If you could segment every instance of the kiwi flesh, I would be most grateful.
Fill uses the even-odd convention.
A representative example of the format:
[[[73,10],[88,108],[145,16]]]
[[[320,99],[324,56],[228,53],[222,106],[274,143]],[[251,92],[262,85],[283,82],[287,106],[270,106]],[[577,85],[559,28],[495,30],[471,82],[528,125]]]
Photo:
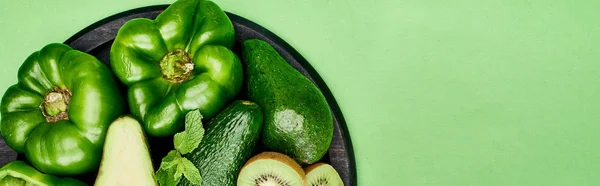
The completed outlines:
[[[341,179],[341,178],[337,172],[331,165],[323,163],[316,163],[316,164],[309,166],[304,169],[306,173],[306,176],[307,186],[342,186],[344,185]]]
[[[276,152],[264,152],[255,156],[248,160],[241,170],[237,182],[237,186],[305,186],[306,184],[305,173],[298,163],[286,155]]]

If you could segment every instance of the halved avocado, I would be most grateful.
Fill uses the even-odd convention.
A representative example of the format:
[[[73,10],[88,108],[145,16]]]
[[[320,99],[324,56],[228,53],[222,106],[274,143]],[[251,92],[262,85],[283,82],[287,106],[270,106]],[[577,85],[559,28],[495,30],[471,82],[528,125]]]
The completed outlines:
[[[151,160],[144,133],[139,122],[131,117],[125,116],[114,121],[110,126],[107,133],[104,148],[103,155],[98,175],[96,179],[95,185],[100,186],[118,186],[122,185],[151,186],[156,186],[158,185]]]

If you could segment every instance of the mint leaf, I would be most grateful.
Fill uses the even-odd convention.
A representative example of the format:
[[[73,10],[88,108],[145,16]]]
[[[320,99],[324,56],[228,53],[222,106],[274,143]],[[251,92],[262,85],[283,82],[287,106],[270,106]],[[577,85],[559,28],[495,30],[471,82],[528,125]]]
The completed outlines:
[[[180,158],[182,158],[180,154],[175,150],[172,150],[162,159],[160,167],[161,168],[167,169],[172,167],[172,166],[177,164]]]
[[[204,135],[205,130],[202,125],[201,119],[203,118],[199,110],[194,110],[187,113],[185,117],[185,130],[174,135],[174,144],[175,148],[182,154],[186,154],[191,152],[198,147]]]
[[[196,185],[201,185],[202,183],[202,179],[199,171],[197,167],[190,161],[186,158],[182,158],[180,162],[184,167],[183,175],[192,183]]]
[[[160,167],[156,173],[157,178],[161,186],[176,186],[180,181],[182,176],[185,176],[192,184],[200,185],[202,181],[199,170],[195,167],[193,163],[181,155],[186,154],[191,152],[198,147],[204,135],[205,130],[202,125],[202,116],[199,110],[194,110],[187,113],[185,117],[185,130],[174,135],[174,145],[176,150],[170,151],[162,160]]]
[[[174,175],[176,170],[177,169],[172,168],[170,169],[159,169],[156,173],[157,179],[160,185],[163,186],[174,186],[180,181],[178,180],[173,179],[172,175]]]
[[[183,131],[175,134],[173,140],[175,149],[181,151],[180,149],[184,148],[186,147],[182,147],[184,142],[187,135],[187,134],[186,130]]]
[[[178,165],[177,163],[175,174],[174,174],[176,179],[180,179],[182,176],[185,168],[183,163],[183,159],[184,159],[186,158],[182,158],[182,160],[181,158],[179,162],[178,160]]]
[[[160,167],[156,174],[158,180],[161,186],[173,186],[177,184],[180,180],[182,176],[182,173],[177,174],[177,168],[181,163],[183,158],[181,157],[180,153],[175,150],[172,150],[162,159]]]

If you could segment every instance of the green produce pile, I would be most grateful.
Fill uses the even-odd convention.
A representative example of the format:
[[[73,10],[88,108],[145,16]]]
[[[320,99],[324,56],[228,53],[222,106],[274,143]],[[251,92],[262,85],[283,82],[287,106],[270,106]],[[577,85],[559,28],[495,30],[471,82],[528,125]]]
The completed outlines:
[[[261,186],[314,186],[343,185],[337,171],[329,165],[319,162],[329,149],[333,133],[333,118],[323,95],[312,82],[288,64],[271,45],[261,40],[253,39],[242,42],[240,57],[232,51],[235,35],[233,24],[222,10],[213,2],[206,0],[179,0],[171,5],[154,20],[139,18],[130,20],[121,27],[111,47],[109,68],[93,56],[62,44],[52,43],[33,53],[27,58],[18,71],[18,82],[7,89],[1,101],[0,133],[11,148],[25,157],[27,161],[14,161],[0,168],[0,185],[86,185],[71,177],[97,171],[96,185],[143,185]],[[172,138],[174,147],[161,161],[157,170],[153,166],[151,156],[152,150],[145,139],[149,136],[161,139]],[[126,90],[120,92],[117,80],[125,85]],[[241,97],[248,100],[234,100]]]

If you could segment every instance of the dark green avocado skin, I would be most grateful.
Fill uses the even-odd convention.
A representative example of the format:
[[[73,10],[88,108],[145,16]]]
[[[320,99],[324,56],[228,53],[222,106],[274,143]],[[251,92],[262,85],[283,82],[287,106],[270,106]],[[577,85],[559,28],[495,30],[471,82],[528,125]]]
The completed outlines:
[[[205,126],[205,134],[198,148],[190,153],[185,155],[200,171],[203,180],[201,186],[235,186],[239,172],[244,164],[251,156],[258,139],[262,127],[263,115],[261,108],[257,104],[247,101],[235,101],[228,106],[208,122]],[[178,185],[194,185],[186,179],[182,179]]]
[[[293,158],[300,164],[311,164],[320,160],[328,150],[333,137],[333,119],[327,103],[323,95],[312,82],[287,63],[271,45],[261,40],[253,39],[244,41],[242,48],[245,71],[246,87],[249,99],[262,107],[264,112],[264,128],[262,132],[262,143],[268,149],[284,153]]]

